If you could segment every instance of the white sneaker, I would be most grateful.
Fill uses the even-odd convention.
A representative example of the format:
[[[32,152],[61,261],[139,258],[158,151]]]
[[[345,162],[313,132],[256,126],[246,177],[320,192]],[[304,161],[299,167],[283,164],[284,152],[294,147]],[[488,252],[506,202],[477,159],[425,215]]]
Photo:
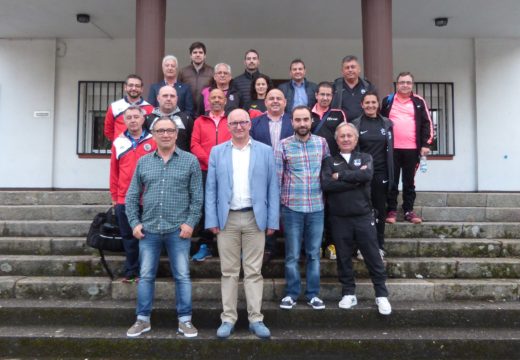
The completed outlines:
[[[357,299],[355,295],[344,295],[338,305],[339,307],[340,308],[345,309],[349,309],[356,305],[357,305]]]
[[[376,297],[375,302],[378,307],[378,310],[380,314],[385,315],[390,315],[392,311],[392,309],[387,297]]]
[[[360,261],[364,261],[363,255],[361,254],[360,250],[357,250],[357,252],[355,258]]]

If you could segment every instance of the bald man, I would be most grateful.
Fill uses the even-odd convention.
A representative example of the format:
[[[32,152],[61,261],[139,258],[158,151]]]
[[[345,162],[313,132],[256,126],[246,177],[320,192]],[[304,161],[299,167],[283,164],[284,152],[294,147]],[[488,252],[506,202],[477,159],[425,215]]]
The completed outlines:
[[[221,283],[223,310],[221,317],[222,323],[217,332],[217,337],[226,338],[230,336],[238,319],[237,308],[238,283],[241,263],[244,271],[244,287],[247,303],[249,330],[260,338],[270,338],[270,331],[263,323],[263,317],[261,310],[263,287],[263,278],[261,272],[264,249],[265,235],[272,235],[279,227],[279,190],[272,148],[250,138],[251,121],[247,112],[241,109],[235,109],[229,115],[227,125],[232,136],[231,140],[216,146],[211,151],[206,185],[205,218],[205,227],[217,236],[217,240],[222,274]]]

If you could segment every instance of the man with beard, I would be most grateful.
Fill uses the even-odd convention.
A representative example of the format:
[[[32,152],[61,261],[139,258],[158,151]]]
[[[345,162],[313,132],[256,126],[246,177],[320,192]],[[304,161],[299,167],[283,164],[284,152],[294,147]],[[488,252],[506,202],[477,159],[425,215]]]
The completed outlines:
[[[304,106],[300,106],[293,109],[292,116],[292,124],[295,134],[281,141],[275,152],[275,159],[281,192],[282,215],[285,237],[285,260],[286,296],[281,300],[280,307],[284,309],[292,309],[295,305],[301,291],[301,283],[298,263],[303,239],[304,250],[306,255],[306,288],[305,295],[310,306],[314,309],[324,309],[326,304],[318,297],[320,289],[320,248],[322,239],[324,223],[324,206],[323,197],[319,181],[322,160],[329,156],[329,149],[325,139],[311,133],[312,118],[310,110]]]
[[[190,150],[191,137],[194,123],[193,118],[187,113],[181,111],[177,105],[177,93],[176,88],[166,85],[159,89],[159,92],[157,97],[157,101],[159,105],[152,113],[146,116],[145,121],[145,125],[147,129],[152,130],[154,122],[163,117],[169,117],[176,123],[177,129],[177,140],[176,145],[181,149],[189,152]]]
[[[257,51],[253,49],[251,49],[245,52],[244,60],[245,70],[242,74],[233,79],[233,83],[235,87],[239,92],[241,101],[241,105],[248,104],[251,100],[251,92],[250,94],[251,83],[253,79],[260,74],[259,69],[260,60],[259,59],[259,55]]]
[[[147,114],[153,112],[153,106],[147,102],[141,97],[143,89],[143,82],[140,76],[133,74],[126,77],[124,85],[124,91],[126,95],[122,98],[112,103],[107,110],[104,123],[104,134],[111,142],[127,129],[123,116],[124,111],[130,106],[137,106],[143,109]]]
[[[200,106],[202,94],[201,93],[202,89],[209,86],[214,74],[213,68],[205,63],[206,57],[206,47],[204,43],[198,41],[191,44],[189,50],[190,53],[191,63],[183,68],[181,70],[179,74],[179,81],[187,84],[190,86],[195,108],[194,115],[196,117],[204,113],[204,110]]]

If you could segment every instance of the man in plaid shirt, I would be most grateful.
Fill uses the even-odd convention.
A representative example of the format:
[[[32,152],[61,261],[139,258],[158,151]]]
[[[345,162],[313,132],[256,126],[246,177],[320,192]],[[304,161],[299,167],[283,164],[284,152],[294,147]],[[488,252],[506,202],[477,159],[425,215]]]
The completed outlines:
[[[329,149],[325,139],[311,133],[312,116],[310,110],[304,106],[298,106],[293,109],[292,116],[292,124],[295,134],[282,140],[275,151],[275,159],[281,192],[282,216],[285,235],[285,263],[286,295],[282,300],[280,305],[281,309],[290,309],[294,307],[301,291],[301,284],[298,261],[301,250],[302,237],[306,256],[306,276],[307,284],[305,294],[309,305],[315,309],[324,309],[326,304],[318,297],[320,288],[320,248],[323,234],[324,216],[324,207],[323,196],[320,185],[320,174],[322,160],[330,155]]]

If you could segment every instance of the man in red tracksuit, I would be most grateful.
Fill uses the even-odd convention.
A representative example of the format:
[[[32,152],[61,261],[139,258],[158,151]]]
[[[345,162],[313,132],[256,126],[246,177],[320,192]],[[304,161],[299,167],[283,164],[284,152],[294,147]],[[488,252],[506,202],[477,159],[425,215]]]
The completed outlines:
[[[149,132],[143,129],[145,111],[137,106],[131,105],[122,114],[127,130],[122,133],[113,141],[110,168],[110,189],[112,201],[115,211],[124,245],[126,256],[124,275],[124,282],[131,282],[138,280],[139,272],[139,249],[138,240],[134,238],[125,211],[125,197],[136,167],[139,158],[149,153],[153,152],[156,148],[156,144]]]
[[[210,109],[208,115],[202,115],[196,119],[193,128],[191,142],[191,153],[197,157],[202,171],[203,185],[205,187],[210,152],[214,146],[227,141],[231,139],[231,134],[228,128],[227,122],[227,118],[225,114],[226,96],[222,90],[218,89],[212,89],[209,95]],[[210,247],[214,236],[210,231],[201,231],[199,234],[201,241],[200,249],[193,257],[193,261],[203,261],[207,258],[212,256]],[[204,224],[204,218],[201,218],[201,224]]]
[[[147,102],[141,97],[143,89],[143,82],[140,76],[134,74],[127,76],[124,86],[124,91],[126,95],[121,99],[114,102],[108,107],[105,118],[104,127],[104,136],[112,142],[122,133],[127,130],[123,117],[123,113],[128,107],[133,105],[142,108],[145,112],[147,114],[151,113],[154,109],[152,105]]]

